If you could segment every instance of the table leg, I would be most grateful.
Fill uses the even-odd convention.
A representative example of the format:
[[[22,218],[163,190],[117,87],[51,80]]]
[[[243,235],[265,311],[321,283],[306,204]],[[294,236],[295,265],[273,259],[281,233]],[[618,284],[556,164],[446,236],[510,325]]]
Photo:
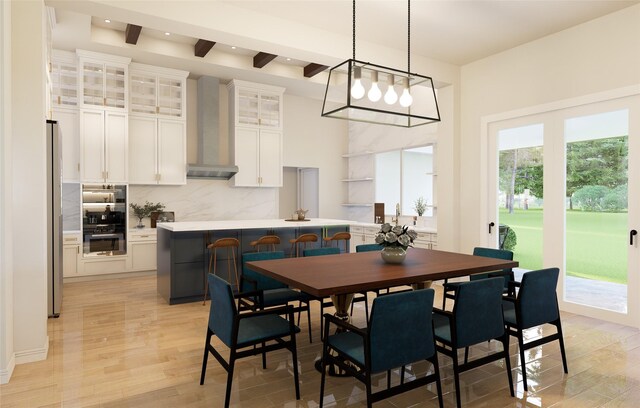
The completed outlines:
[[[425,282],[420,282],[412,284],[411,285],[413,290],[416,290],[430,288],[432,284],[432,281],[423,281]]]
[[[354,295],[355,294],[340,294],[338,295],[332,295],[331,299],[336,310],[334,316],[343,321],[348,322],[350,321],[349,311]],[[331,364],[327,366],[327,374],[331,376],[341,377],[348,376],[344,371],[337,366]],[[321,359],[315,361],[314,365],[317,371],[322,372],[322,364]],[[342,328],[337,328],[336,332],[342,331]],[[320,327],[323,332],[325,327]]]

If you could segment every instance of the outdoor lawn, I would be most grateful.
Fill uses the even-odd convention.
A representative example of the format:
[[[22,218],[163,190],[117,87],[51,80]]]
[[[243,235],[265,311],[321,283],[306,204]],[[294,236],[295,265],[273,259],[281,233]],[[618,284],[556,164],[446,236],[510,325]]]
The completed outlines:
[[[582,211],[568,211],[566,223],[567,233],[567,275],[624,284],[627,284],[627,254],[628,238],[627,213],[590,212]],[[508,224],[517,233],[517,245],[514,250],[514,259],[518,260],[521,268],[530,269],[542,269],[542,217],[543,213],[541,209],[521,210],[515,209],[513,214],[508,214],[507,209],[500,209],[499,216],[500,224]]]

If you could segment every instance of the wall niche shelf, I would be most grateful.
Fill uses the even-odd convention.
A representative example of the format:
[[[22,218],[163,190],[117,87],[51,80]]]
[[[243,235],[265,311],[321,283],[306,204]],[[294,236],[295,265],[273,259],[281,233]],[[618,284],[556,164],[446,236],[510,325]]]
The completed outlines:
[[[363,152],[355,153],[351,153],[343,154],[342,156],[343,158],[347,158],[360,157],[370,155],[374,153],[371,151],[365,151]]]
[[[373,204],[371,203],[343,203],[342,206],[351,207],[373,207]]]
[[[356,182],[369,181],[373,181],[374,179],[370,177],[366,177],[362,178],[350,178],[340,180],[343,182]]]

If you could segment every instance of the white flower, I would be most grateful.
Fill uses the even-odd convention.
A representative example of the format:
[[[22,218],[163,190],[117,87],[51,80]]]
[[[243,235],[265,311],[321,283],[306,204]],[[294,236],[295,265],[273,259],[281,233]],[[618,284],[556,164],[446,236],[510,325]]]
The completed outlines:
[[[382,233],[387,233],[393,229],[389,223],[386,223],[382,225],[381,230]]]
[[[393,232],[389,232],[385,234],[385,239],[387,243],[395,243],[398,239],[397,235]]]
[[[381,244],[385,242],[385,234],[381,233],[378,233],[375,237],[375,241],[377,244]]]
[[[418,235],[416,231],[414,230],[408,230],[407,233],[411,240],[412,241],[416,239]]]
[[[397,238],[399,244],[405,247],[408,246],[411,242],[411,240],[409,236],[405,234],[398,236],[398,240]]]
[[[394,234],[399,235],[403,232],[403,227],[396,225],[391,230]]]

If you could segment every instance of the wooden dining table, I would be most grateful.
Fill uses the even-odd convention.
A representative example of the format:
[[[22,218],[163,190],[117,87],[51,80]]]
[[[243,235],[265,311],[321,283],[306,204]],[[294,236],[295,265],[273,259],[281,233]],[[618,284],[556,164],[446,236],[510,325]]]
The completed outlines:
[[[495,271],[518,266],[518,262],[470,255],[452,252],[415,248],[409,248],[404,262],[400,264],[386,264],[377,251],[308,257],[293,258],[248,262],[247,266],[251,269],[319,298],[330,296],[336,309],[336,317],[345,320],[349,319],[348,311],[354,293],[405,285],[413,285],[417,287],[429,286],[431,281],[466,276],[477,273]]]

